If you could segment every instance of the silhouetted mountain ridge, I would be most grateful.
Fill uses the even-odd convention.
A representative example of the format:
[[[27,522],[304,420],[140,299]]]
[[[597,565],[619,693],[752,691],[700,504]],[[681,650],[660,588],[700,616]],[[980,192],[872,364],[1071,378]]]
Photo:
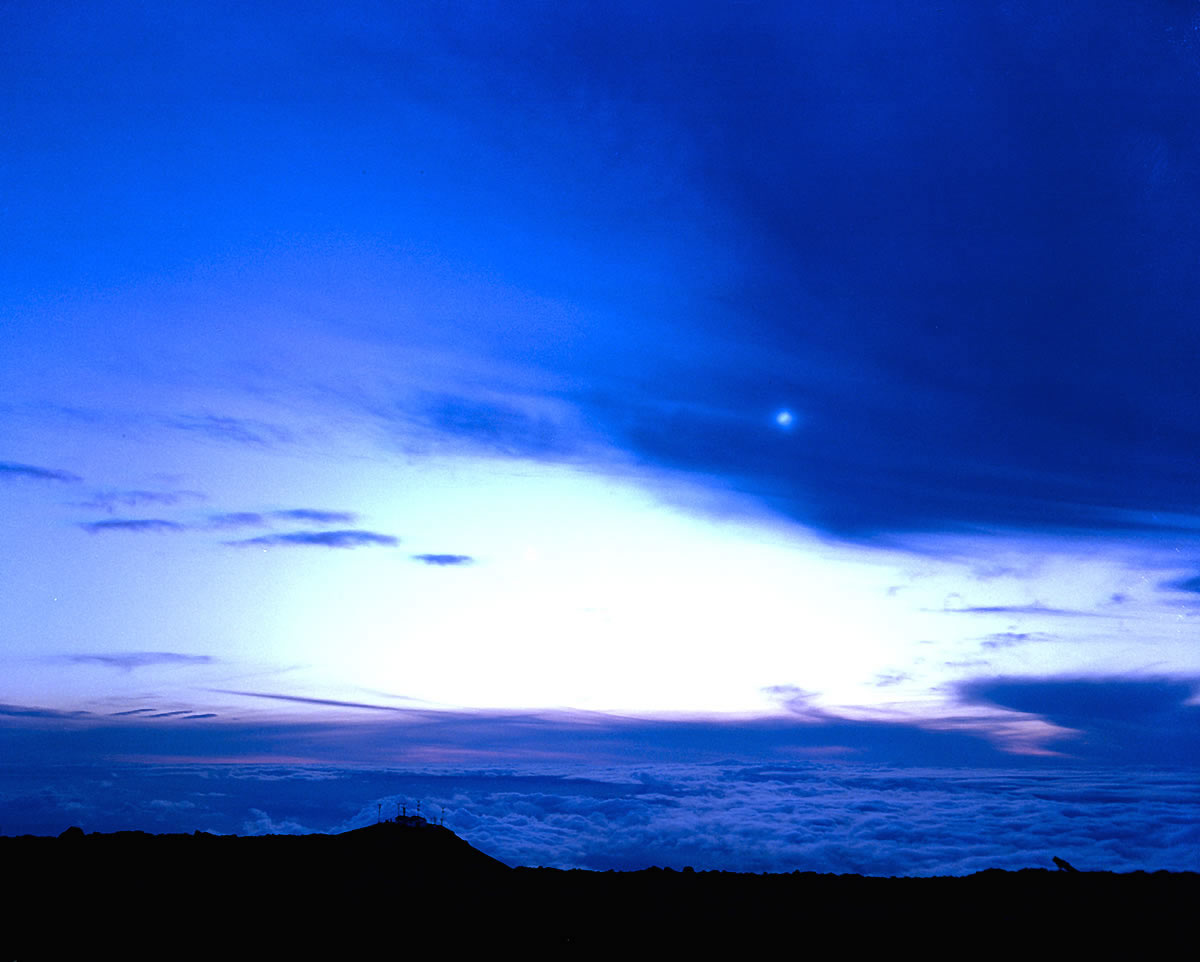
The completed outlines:
[[[123,860],[141,856],[153,858],[156,849],[165,852],[169,846],[174,858],[204,862],[211,856],[231,857],[237,845],[237,855],[268,860],[268,864],[359,861],[368,866],[386,866],[390,869],[470,875],[512,871],[509,866],[479,851],[447,828],[410,815],[409,819],[385,821],[335,834],[313,833],[298,835],[218,835],[201,832],[156,835],[140,831],[121,831],[110,833],[86,833],[75,825],[58,835],[57,841],[71,844],[77,858],[109,856],[118,852]],[[0,839],[9,844],[50,841],[39,837],[26,836],[15,839]]]
[[[362,957],[387,944],[475,947],[593,946],[622,951],[631,941],[663,948],[770,945],[781,932],[884,950],[919,921],[928,938],[951,939],[964,948],[985,940],[1016,949],[1025,940],[1058,940],[1062,946],[1138,950],[1190,936],[1194,904],[1200,904],[1200,876],[1195,873],[1125,873],[993,869],[966,877],[886,878],[811,873],[761,874],[648,868],[634,873],[507,867],[443,827],[415,818],[373,824],[335,835],[218,836],[205,833],[155,835],[135,831],[87,834],[75,826],[56,837],[0,838],[7,925],[0,930],[0,953],[9,958],[83,956],[107,945],[123,957],[175,956],[274,957],[281,953]]]

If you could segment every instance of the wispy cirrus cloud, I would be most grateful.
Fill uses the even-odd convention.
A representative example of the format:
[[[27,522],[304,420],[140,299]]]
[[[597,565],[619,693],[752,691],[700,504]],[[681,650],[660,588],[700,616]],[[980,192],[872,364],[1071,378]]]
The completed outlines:
[[[412,709],[394,706],[390,706],[333,699],[327,699],[303,696],[273,693],[219,689],[213,690],[225,694],[232,694],[246,697],[310,705],[392,712],[408,712]]]
[[[167,420],[168,426],[214,440],[261,446],[290,442],[293,438],[292,432],[282,427],[253,419],[205,414],[201,415],[180,415]]]
[[[73,710],[69,711],[11,704],[0,704],[0,716],[20,718],[76,719],[91,716],[91,712],[84,710]]]
[[[74,483],[82,480],[79,476],[65,471],[24,464],[9,462],[0,462],[0,479],[22,479]]]
[[[209,515],[208,520],[210,526],[214,528],[269,527],[276,521],[307,522],[313,524],[342,524],[355,522],[359,517],[356,513],[347,511],[298,508],[267,511],[244,511],[228,512]]]
[[[316,547],[346,549],[371,546],[396,546],[400,540],[394,536],[363,530],[347,529],[327,531],[305,531],[267,535],[225,543],[232,546],[241,546]]]
[[[1001,632],[989,635],[981,641],[981,647],[991,650],[1000,650],[1020,645],[1050,640],[1054,636],[1041,632]]]
[[[503,454],[555,459],[569,455],[579,447],[580,441],[576,430],[552,416],[543,400],[540,410],[523,410],[510,400],[485,400],[456,396],[444,395],[429,398],[423,410],[423,419],[437,431],[456,437],[469,444]]]
[[[110,717],[140,717],[150,719],[176,717],[190,720],[203,719],[218,717],[217,713],[210,712],[198,713],[190,709],[175,710],[160,712],[152,708],[140,708],[110,713]]]
[[[270,512],[271,517],[295,521],[303,521],[320,524],[351,523],[357,520],[358,515],[352,512],[298,508],[294,509],[280,510]]]
[[[119,507],[133,507],[149,504],[171,506],[191,501],[205,501],[205,495],[200,492],[190,490],[172,491],[128,490],[110,490],[98,492],[87,501],[81,503],[82,507],[111,511]]]
[[[804,689],[794,685],[772,685],[764,688],[763,692],[775,700],[793,716],[815,722],[822,722],[828,719],[828,715],[812,703],[819,696],[819,692]]]
[[[1061,617],[1103,617],[1102,612],[1058,608],[1037,603],[1012,605],[968,606],[951,602],[940,609],[925,609],[957,614],[1004,614],[1037,615]]]
[[[76,664],[97,664],[127,671],[155,665],[199,665],[213,663],[216,659],[208,655],[197,655],[168,652],[126,652],[122,653],[88,653],[65,655],[64,660]],[[152,709],[139,709],[138,711],[152,711]]]
[[[208,519],[210,526],[218,528],[259,527],[269,525],[269,520],[265,515],[255,512],[229,512],[210,515]]]
[[[427,565],[444,567],[449,566],[460,566],[473,564],[475,559],[471,556],[456,554],[417,554],[412,556],[412,559],[423,563]]]
[[[92,534],[111,532],[158,533],[178,532],[188,530],[186,525],[176,522],[163,519],[110,519],[91,522],[80,522],[79,527]]]

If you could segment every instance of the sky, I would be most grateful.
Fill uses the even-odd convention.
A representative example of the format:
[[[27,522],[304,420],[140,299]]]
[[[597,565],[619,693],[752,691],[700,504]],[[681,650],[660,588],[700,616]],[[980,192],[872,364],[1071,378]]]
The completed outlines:
[[[1186,3],[650,3],[17,3],[0,8],[0,636],[0,728],[10,787],[0,786],[0,832],[64,819],[54,775],[88,766],[253,766],[404,771],[451,765],[456,776],[550,764],[562,779],[611,766],[699,766],[793,766],[1087,772],[1100,781],[1138,765],[1193,783],[1200,763],[1200,322],[1200,11]],[[267,822],[327,830],[351,815],[329,813]],[[1200,843],[1190,837],[1168,862],[1200,866]]]

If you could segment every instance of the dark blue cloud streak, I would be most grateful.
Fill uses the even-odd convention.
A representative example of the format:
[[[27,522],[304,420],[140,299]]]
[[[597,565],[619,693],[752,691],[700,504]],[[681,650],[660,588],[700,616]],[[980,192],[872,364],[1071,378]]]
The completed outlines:
[[[369,546],[396,546],[400,539],[393,536],[362,530],[348,529],[325,531],[306,531],[267,535],[226,543],[235,546],[253,546],[314,547],[348,549]]]
[[[303,521],[322,524],[339,523],[352,523],[357,519],[357,515],[351,512],[308,509],[283,509],[271,512],[272,517],[295,521]]]
[[[163,519],[112,519],[89,522],[83,522],[78,526],[91,534],[110,532],[159,533],[179,532],[187,530],[187,525]]]
[[[71,483],[82,481],[80,477],[69,472],[30,465],[11,462],[0,462],[0,479],[25,479],[43,481],[55,481]]]
[[[178,666],[210,664],[218,660],[211,656],[168,652],[110,652],[108,653],[83,653],[64,656],[64,660],[77,664],[97,664],[127,671],[150,666]]]
[[[961,696],[970,701],[991,704],[1042,716],[1081,733],[1079,738],[1055,747],[1098,761],[1119,764],[1138,763],[1168,765],[1189,765],[1200,759],[1200,704],[1196,704],[1200,681],[1172,679],[1058,678],[1011,679],[999,678],[974,681],[960,687]]]
[[[209,523],[216,528],[262,527],[269,524],[267,517],[260,513],[254,512],[229,512],[209,516]]]

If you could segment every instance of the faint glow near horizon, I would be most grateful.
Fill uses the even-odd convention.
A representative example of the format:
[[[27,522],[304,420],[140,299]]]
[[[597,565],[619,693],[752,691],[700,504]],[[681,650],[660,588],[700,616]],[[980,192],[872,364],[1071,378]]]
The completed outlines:
[[[140,708],[306,716],[330,707],[230,695],[243,690],[352,702],[476,709],[584,710],[645,715],[759,715],[813,709],[859,719],[886,715],[921,726],[952,715],[984,734],[1028,722],[1030,745],[1045,728],[1012,712],[965,712],[954,702],[953,683],[974,675],[1137,673],[1149,644],[1181,668],[1200,664],[1157,584],[1145,579],[1145,556],[997,532],[985,538],[927,538],[903,550],[830,543],[729,493],[712,514],[713,492],[688,480],[627,471],[615,474],[513,459],[441,457],[403,465],[389,459],[303,460],[260,452],[255,463],[275,468],[246,476],[236,503],[188,502],[158,510],[191,527],[182,533],[88,534],[72,524],[47,540],[35,526],[26,535],[41,544],[37,565],[8,573],[29,589],[8,616],[31,642],[9,650],[8,696],[56,708],[109,714]],[[348,550],[290,546],[235,548],[230,531],[204,526],[209,513],[295,503],[356,510],[361,526],[400,537],[400,544]],[[71,661],[72,655],[167,650],[209,658],[207,662],[148,664],[122,671],[103,663]],[[469,555],[474,564],[448,567],[420,564],[414,554],[447,551]],[[190,476],[187,485],[214,489],[216,477]],[[218,458],[209,469],[227,477],[233,468]],[[60,503],[64,521],[81,511]]]

